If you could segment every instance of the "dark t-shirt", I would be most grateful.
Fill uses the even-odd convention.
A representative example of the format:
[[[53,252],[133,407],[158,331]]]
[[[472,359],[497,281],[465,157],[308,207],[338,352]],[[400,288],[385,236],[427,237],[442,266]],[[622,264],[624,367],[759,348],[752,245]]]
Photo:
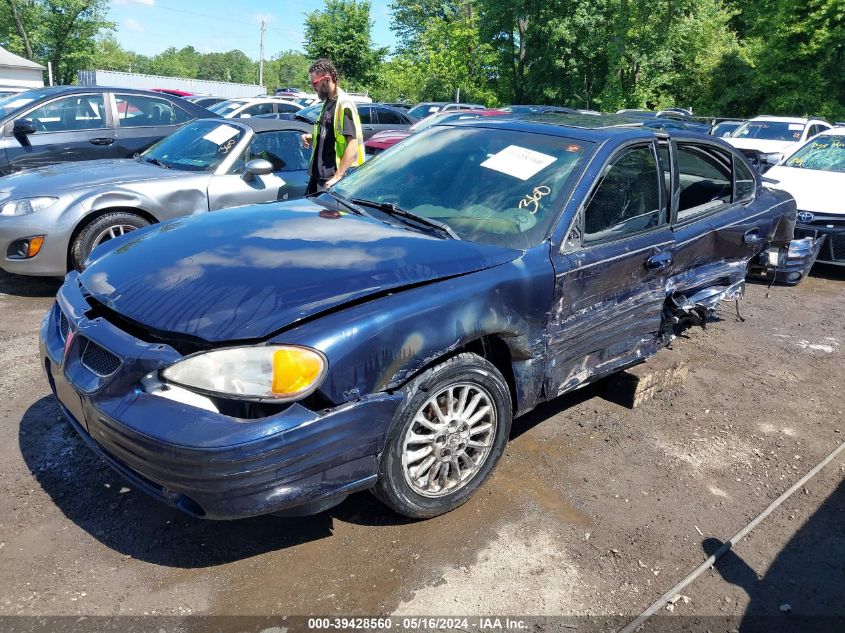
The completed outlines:
[[[319,135],[316,141],[316,158],[315,162],[318,180],[327,180],[334,176],[336,169],[335,134],[334,127],[334,116],[337,100],[327,100],[319,126]],[[349,142],[356,137],[354,122],[351,113],[348,108],[343,117],[343,135]]]

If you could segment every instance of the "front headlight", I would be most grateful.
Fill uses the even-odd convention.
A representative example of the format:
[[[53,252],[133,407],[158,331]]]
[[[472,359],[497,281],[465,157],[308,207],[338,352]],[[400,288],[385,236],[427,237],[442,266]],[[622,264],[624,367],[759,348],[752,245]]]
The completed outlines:
[[[42,196],[8,201],[0,204],[0,215],[10,216],[25,215],[37,212],[52,206],[60,198],[47,196]]]
[[[327,361],[321,353],[310,348],[287,345],[236,347],[200,353],[182,360],[162,371],[162,378],[170,382],[205,393],[248,400],[284,402],[299,399],[311,394],[320,384],[327,370]]]
[[[773,153],[764,153],[760,154],[760,161],[767,163],[771,165],[776,165],[781,162],[785,154],[778,152]]]

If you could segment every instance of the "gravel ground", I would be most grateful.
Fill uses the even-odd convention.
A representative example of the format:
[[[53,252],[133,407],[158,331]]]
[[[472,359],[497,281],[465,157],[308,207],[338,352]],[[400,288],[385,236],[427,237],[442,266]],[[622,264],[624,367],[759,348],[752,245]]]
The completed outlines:
[[[845,376],[845,270],[817,266],[814,275],[795,289],[751,284],[738,323],[730,306],[705,330],[693,328],[671,346],[690,367],[686,382],[631,410],[608,399],[608,384],[602,382],[548,404],[514,422],[512,440],[494,476],[468,504],[450,514],[424,522],[409,522],[389,513],[367,494],[358,494],[320,516],[298,519],[268,517],[229,523],[206,522],[187,517],[138,493],[98,461],[67,426],[37,364],[37,329],[57,287],[57,282],[0,275],[0,615],[226,614],[277,615],[475,614],[594,615],[633,617],[704,560],[713,544],[728,539],[845,439],[842,392]],[[733,626],[746,613],[791,617],[780,605],[789,603],[794,614],[842,616],[845,593],[843,458],[839,458],[748,537],[714,570],[701,577],[656,625],[681,617],[733,616]]]

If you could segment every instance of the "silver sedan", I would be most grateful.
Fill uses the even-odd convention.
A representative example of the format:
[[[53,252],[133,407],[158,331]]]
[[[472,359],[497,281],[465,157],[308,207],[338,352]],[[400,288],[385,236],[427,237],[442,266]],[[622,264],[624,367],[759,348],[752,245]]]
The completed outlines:
[[[89,253],[101,243],[147,225],[178,217],[244,205],[303,197],[306,191],[310,152],[301,146],[300,135],[312,127],[296,121],[257,119],[228,120],[208,119],[192,122],[133,159],[89,161],[54,165],[0,178],[0,267],[11,273],[40,276],[64,276],[69,269],[82,270]]]

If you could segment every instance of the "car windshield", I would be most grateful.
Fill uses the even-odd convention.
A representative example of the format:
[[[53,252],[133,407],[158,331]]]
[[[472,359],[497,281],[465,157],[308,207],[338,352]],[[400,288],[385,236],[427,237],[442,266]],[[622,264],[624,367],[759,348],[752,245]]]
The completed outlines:
[[[296,116],[303,118],[307,120],[312,123],[316,122],[319,115],[323,106],[322,101],[309,107],[304,108],[296,113]]]
[[[395,205],[404,210],[448,225],[461,239],[524,249],[540,243],[557,217],[577,175],[593,149],[592,143],[547,135],[508,130],[458,125],[432,128],[409,138],[378,159],[367,162],[337,184],[332,190],[348,199]],[[367,205],[366,210],[377,216],[378,211]]]
[[[845,173],[845,135],[822,135],[816,137],[797,151],[785,162],[785,166],[798,168]]]
[[[210,120],[200,120],[189,124],[155,144],[140,156],[140,160],[168,168],[184,171],[207,172],[213,171],[229,154],[246,133],[242,127]]]
[[[430,115],[439,111],[443,107],[442,104],[432,103],[422,103],[409,110],[408,114],[417,119],[422,119]]]
[[[712,135],[722,137],[729,137],[733,131],[739,128],[742,124],[738,122],[724,122],[718,124],[712,128],[711,133]]]
[[[225,117],[245,105],[245,103],[240,101],[224,101],[213,105],[208,108],[211,111],[218,114],[222,117]]]
[[[732,138],[746,138],[762,140],[789,141],[791,142],[800,140],[804,127],[804,123],[792,123],[781,121],[750,121],[745,123],[732,133]]]
[[[35,101],[51,94],[50,92],[37,90],[32,90],[23,92],[10,94],[0,99],[0,117],[5,116]]]

